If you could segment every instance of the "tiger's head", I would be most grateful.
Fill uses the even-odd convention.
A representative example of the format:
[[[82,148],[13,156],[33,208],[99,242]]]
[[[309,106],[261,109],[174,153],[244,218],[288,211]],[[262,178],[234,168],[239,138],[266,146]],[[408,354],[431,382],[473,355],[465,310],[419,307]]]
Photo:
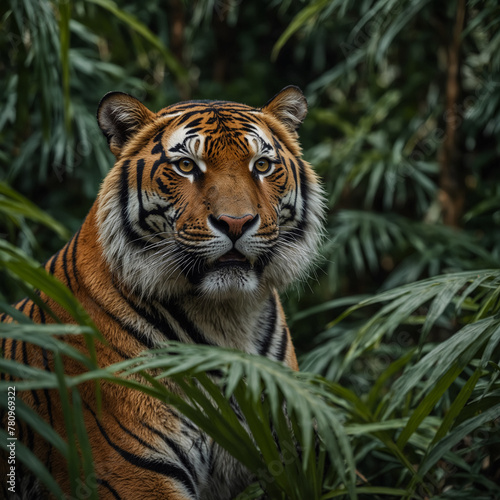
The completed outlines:
[[[97,221],[100,241],[110,270],[122,284],[143,296],[160,297],[193,293],[220,300],[266,293],[272,288],[281,289],[306,273],[316,255],[321,231],[323,204],[322,192],[311,166],[302,160],[297,131],[307,112],[307,101],[297,87],[287,87],[260,109],[225,101],[196,101],[182,102],[153,113],[136,99],[124,93],[112,92],[103,97],[98,110],[98,122],[117,161],[104,181],[98,198]]]

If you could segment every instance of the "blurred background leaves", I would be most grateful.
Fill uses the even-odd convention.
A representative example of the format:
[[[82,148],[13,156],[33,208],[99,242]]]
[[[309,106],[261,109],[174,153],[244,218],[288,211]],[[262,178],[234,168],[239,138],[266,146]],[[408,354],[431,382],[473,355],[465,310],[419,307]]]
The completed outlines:
[[[310,112],[300,131],[305,156],[322,176],[329,202],[323,259],[309,282],[283,295],[303,370],[323,375],[338,403],[357,467],[359,495],[382,499],[402,488],[404,498],[494,498],[499,495],[500,446],[498,430],[500,412],[498,331],[500,234],[500,8],[496,0],[454,0],[444,3],[427,0],[301,0],[264,0],[144,1],[78,0],[6,0],[0,7],[0,234],[23,253],[42,262],[58,249],[83,220],[113,159],[96,124],[95,113],[100,98],[111,89],[129,92],[155,111],[184,98],[225,99],[260,106],[287,84],[300,85],[309,100]],[[4,265],[0,271],[0,300],[6,304],[26,295],[26,283]],[[334,498],[345,493],[337,476],[325,475],[321,498]],[[4,247],[5,263],[14,250]]]

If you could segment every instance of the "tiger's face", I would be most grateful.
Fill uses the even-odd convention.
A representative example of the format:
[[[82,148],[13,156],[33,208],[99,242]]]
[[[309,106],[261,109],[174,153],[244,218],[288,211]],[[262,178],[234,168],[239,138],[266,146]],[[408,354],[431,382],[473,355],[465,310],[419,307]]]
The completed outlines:
[[[261,109],[224,101],[193,101],[176,104],[154,114],[133,97],[119,93],[107,94],[99,106],[98,121],[117,159],[116,165],[104,181],[99,197],[98,226],[104,253],[111,270],[122,283],[143,295],[159,297],[193,292],[209,298],[224,299],[266,293],[271,288],[282,288],[305,273],[316,254],[320,232],[323,204],[317,178],[309,165],[301,159],[296,130],[306,114],[307,106],[302,94],[296,87],[287,87]]]

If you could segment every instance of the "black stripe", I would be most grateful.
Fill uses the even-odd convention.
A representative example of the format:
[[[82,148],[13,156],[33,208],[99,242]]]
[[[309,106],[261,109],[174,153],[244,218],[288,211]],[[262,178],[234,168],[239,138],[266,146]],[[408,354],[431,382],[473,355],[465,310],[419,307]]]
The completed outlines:
[[[150,337],[145,335],[138,329],[132,326],[127,325],[121,320],[106,309],[98,300],[94,298],[94,300],[106,315],[119,325],[121,329],[136,339],[140,343],[150,350],[158,346],[149,338]],[[129,359],[130,357],[114,346],[112,346],[114,350],[124,358]]]
[[[10,359],[15,360],[16,354],[17,340],[13,339],[12,338],[11,351],[11,355]]]
[[[165,195],[165,201],[166,203],[163,211],[165,212],[171,207],[176,204],[180,201],[180,197],[175,195],[172,191],[174,191],[170,188],[169,183],[167,183],[173,179],[170,174],[166,172],[162,172],[162,174],[156,178],[156,185],[161,192]],[[168,182],[163,182],[161,177],[166,177]]]
[[[150,426],[146,422],[142,422],[144,426],[163,440],[168,447],[174,452],[178,459],[184,466],[190,474],[193,482],[197,482],[198,477],[194,469],[193,465],[184,451],[175,441],[170,438],[165,434]]]
[[[151,154],[161,154],[164,149],[162,144],[162,140],[164,132],[164,128],[154,137],[153,141],[155,145],[151,151]]]
[[[138,223],[141,228],[142,229],[147,232],[151,232],[150,228],[146,221],[146,219],[149,214],[144,208],[142,198],[142,178],[144,170],[145,164],[145,160],[141,158],[142,159],[137,160],[136,167],[137,196],[139,205]]]
[[[307,217],[308,213],[309,191],[305,171],[305,166],[303,162],[299,160],[300,189],[302,200],[302,209],[297,226],[286,233],[286,236],[289,241],[295,241],[303,239],[306,233],[306,229],[308,224],[308,219]],[[290,162],[295,180],[296,176],[295,165],[291,160]],[[298,188],[296,194],[296,200],[298,196]]]
[[[183,426],[192,431],[199,432],[199,428],[197,427],[189,420],[181,414],[170,407],[169,409],[168,407],[168,412],[175,418],[181,421]]]
[[[65,278],[66,280],[66,284],[71,291],[73,292],[73,288],[71,282],[68,269],[68,260],[67,260],[69,248],[70,244],[72,240],[69,240],[71,241],[67,243],[63,249],[64,251],[62,255],[62,266],[64,273]]]
[[[79,282],[78,272],[76,263],[77,261],[77,250],[80,233],[81,229],[79,229],[77,233],[74,235],[73,240],[72,258],[73,270],[73,275],[76,283],[78,284]]]
[[[160,154],[160,158],[156,160],[151,169],[150,175],[150,179],[153,179],[159,166],[166,163],[166,155],[162,143],[162,139],[164,131],[163,129],[161,132],[157,134],[153,140],[155,142],[155,146],[152,148],[151,153],[153,155]]]
[[[55,271],[56,263],[58,258],[60,254],[60,249],[52,258],[50,262],[49,271],[50,274],[54,275]]]
[[[279,152],[279,151],[283,151],[283,146],[282,146],[280,141],[275,137],[273,137],[273,141],[275,149]],[[281,155],[279,155],[280,157],[281,159]],[[273,132],[274,134],[274,131]]]
[[[132,336],[139,342],[149,348],[155,347],[155,345],[147,342],[148,338],[143,340],[142,335],[138,330],[132,327],[128,327],[120,320],[111,313],[94,297],[94,301],[105,314],[112,320],[119,324],[120,328],[124,331]],[[107,345],[113,349],[118,355],[125,359],[130,359],[130,356],[124,352],[119,348],[112,344],[108,341]],[[153,347],[148,347],[150,345]]]
[[[259,338],[260,342],[259,355],[265,356],[268,354],[272,340],[276,327],[277,315],[276,300],[273,295],[270,300],[270,311],[263,337]]]
[[[198,113],[206,113],[210,111],[206,110],[195,110],[190,112],[189,112],[180,117],[178,122],[177,124],[178,126],[183,124],[186,121],[192,116]],[[182,107],[180,109],[185,109],[188,107]]]
[[[28,362],[26,342],[22,341],[21,340],[22,348],[22,353],[23,363],[26,365],[30,364]]]
[[[185,128],[189,128],[191,129],[200,126],[202,121],[202,117],[198,117],[194,119],[187,124],[186,123]]]
[[[299,190],[300,188],[302,193],[302,182],[299,187],[299,184],[297,168],[297,167],[293,160],[289,160],[289,164],[292,171],[293,176],[295,185],[295,199],[293,205],[296,210],[297,206],[297,202],[299,194]]]
[[[33,320],[33,316],[34,312],[35,303],[32,301],[28,316],[29,316],[30,319]]]
[[[47,403],[47,410],[51,427],[53,427],[53,421],[52,408],[50,395],[48,389],[44,389],[44,393]],[[43,363],[44,369],[48,372],[50,372],[50,369],[48,359],[48,353],[46,349],[42,347],[42,353]]]
[[[296,191],[298,188],[298,182],[297,167],[293,160],[289,160],[289,165],[294,179],[295,187]]]
[[[188,318],[181,308],[180,304],[172,300],[159,302],[179,325],[186,334],[192,339],[195,344],[211,345],[215,345],[207,339],[203,334]]]
[[[300,179],[300,189],[302,200],[302,210],[300,223],[297,227],[302,230],[301,233],[304,234],[304,229],[307,224],[307,220],[309,197],[309,192],[308,183],[306,178],[305,167],[303,161],[299,160],[299,164],[300,170],[299,169]]]
[[[105,480],[103,479],[97,478],[97,483],[102,486],[106,488],[112,494],[115,499],[120,500],[121,500],[121,498],[114,488]]]
[[[27,366],[29,366],[28,356],[27,349],[27,344],[23,340],[22,345],[22,352],[23,364]],[[35,403],[38,407],[40,405],[40,401],[39,400],[37,391],[31,389],[31,393]]]
[[[151,208],[148,210],[144,209],[142,190],[142,184],[145,166],[145,160],[140,158],[137,162],[137,195],[139,206],[138,222],[141,229],[148,233],[161,232],[163,228],[156,226],[156,228],[147,222],[147,218],[153,215],[158,215],[166,219],[165,214],[177,200],[173,200],[169,199],[168,203],[164,204],[156,204],[156,208]],[[160,164],[165,163],[167,160],[164,154],[160,158],[153,166],[153,170],[156,170]],[[161,180],[157,178],[156,183],[161,189],[165,187]]]
[[[141,330],[132,326],[126,324],[118,318],[108,311],[104,310],[109,317],[114,321],[119,324],[120,328],[130,335],[140,343],[147,348],[150,349],[157,347],[157,346],[149,336],[143,334]],[[122,352],[122,356],[128,358],[128,356],[123,353]]]
[[[115,421],[124,432],[133,438],[143,446],[155,452],[159,451],[158,450],[150,444],[146,442],[140,437],[127,428],[114,416]]]
[[[214,141],[210,140],[211,141],[206,141],[205,147],[206,151],[205,153],[207,157],[211,157],[213,155],[215,147],[215,145]]]
[[[100,423],[92,409],[85,402],[85,406],[92,415],[102,435],[107,442],[120,456],[133,465],[171,478],[183,484],[190,493],[192,497],[197,497],[195,486],[184,470],[180,467],[173,464],[145,458],[134,454],[120,447],[110,439],[108,435]]]
[[[20,312],[24,312],[24,310],[29,300],[29,298],[26,298],[20,302],[16,305],[16,307]]]
[[[288,332],[287,327],[283,328],[282,335],[277,349],[276,358],[279,361],[283,361],[285,356],[288,344]]]
[[[208,476],[213,476],[215,469],[215,453],[217,444],[213,440],[210,452],[209,461]]]
[[[180,341],[179,337],[165,317],[158,313],[150,313],[144,308],[137,304],[120,292],[122,298],[136,313],[147,321],[151,325],[158,330],[169,340],[176,341]]]
[[[38,306],[40,317],[40,321],[38,321],[42,324],[45,324],[46,322],[46,318],[45,313],[42,307]],[[38,292],[38,295],[40,295],[40,292]]]
[[[133,227],[128,215],[129,194],[128,171],[130,161],[126,160],[122,166],[120,181],[120,196],[121,218],[124,231],[130,244],[135,246],[144,248],[146,244],[141,235],[137,233]]]

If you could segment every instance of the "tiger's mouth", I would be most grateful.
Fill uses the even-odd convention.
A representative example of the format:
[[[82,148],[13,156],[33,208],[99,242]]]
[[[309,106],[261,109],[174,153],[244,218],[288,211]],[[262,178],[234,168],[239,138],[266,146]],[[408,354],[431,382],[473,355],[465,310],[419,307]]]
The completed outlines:
[[[237,250],[233,248],[233,249],[228,252],[220,257],[217,262],[220,263],[241,263],[248,262],[248,260],[242,253]]]
[[[234,248],[228,252],[217,259],[214,266],[216,269],[225,268],[238,268],[249,269],[253,268],[253,267],[247,257]]]
[[[231,293],[245,290],[249,287],[257,286],[264,269],[263,263],[258,259],[254,260],[233,247],[231,250],[220,256],[214,261],[194,266],[186,276],[193,285],[200,285],[218,293],[224,290]]]

